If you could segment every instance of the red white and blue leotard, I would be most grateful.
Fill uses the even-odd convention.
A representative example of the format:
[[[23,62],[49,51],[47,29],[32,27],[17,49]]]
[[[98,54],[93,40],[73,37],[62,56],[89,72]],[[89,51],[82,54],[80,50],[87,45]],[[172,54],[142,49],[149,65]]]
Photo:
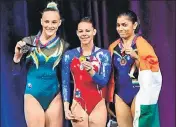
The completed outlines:
[[[97,47],[94,47],[94,50],[91,55],[87,57],[92,64],[94,69],[96,73],[92,76],[85,70],[83,68],[79,59],[81,55],[81,49],[79,46],[78,48],[71,50],[67,51],[64,55],[62,61],[62,92],[64,101],[70,102],[70,71],[72,75],[74,82],[74,88],[73,99],[77,101],[88,114],[90,114],[94,108],[102,99],[101,89],[107,84],[110,76],[111,70],[111,58],[110,53],[106,50],[101,49]]]

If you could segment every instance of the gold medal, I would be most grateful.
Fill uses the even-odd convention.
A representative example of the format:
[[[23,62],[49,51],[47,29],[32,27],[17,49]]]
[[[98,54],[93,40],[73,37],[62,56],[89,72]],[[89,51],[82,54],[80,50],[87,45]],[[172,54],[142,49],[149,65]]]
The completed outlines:
[[[86,61],[86,57],[84,56],[80,56],[79,58],[80,62]]]

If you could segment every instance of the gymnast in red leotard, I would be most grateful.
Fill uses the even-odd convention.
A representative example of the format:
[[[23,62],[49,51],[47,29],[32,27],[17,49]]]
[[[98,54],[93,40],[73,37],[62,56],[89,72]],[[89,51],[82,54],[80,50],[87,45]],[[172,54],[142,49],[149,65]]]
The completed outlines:
[[[81,42],[81,46],[77,48],[67,51],[64,55],[62,61],[62,91],[64,103],[65,118],[71,120],[73,127],[106,127],[107,112],[104,98],[102,94],[102,88],[104,88],[108,82],[111,71],[111,57],[109,51],[96,47],[93,42],[94,35],[96,34],[96,29],[94,29],[92,22],[90,18],[86,17],[81,20],[78,25],[77,34]],[[74,85],[73,100],[71,105],[71,109],[69,109],[70,101],[71,101],[70,96],[70,71],[74,81]]]

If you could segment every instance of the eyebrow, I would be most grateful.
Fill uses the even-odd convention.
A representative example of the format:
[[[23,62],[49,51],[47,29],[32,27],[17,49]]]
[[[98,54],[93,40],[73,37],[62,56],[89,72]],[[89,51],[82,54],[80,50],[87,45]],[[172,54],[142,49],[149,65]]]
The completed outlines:
[[[46,19],[43,21],[59,21],[57,20],[52,20]]]
[[[83,30],[83,29],[79,29],[78,27],[78,30]],[[84,29],[86,30],[92,30],[90,29]]]
[[[119,23],[117,21],[117,24],[127,24],[127,22]]]

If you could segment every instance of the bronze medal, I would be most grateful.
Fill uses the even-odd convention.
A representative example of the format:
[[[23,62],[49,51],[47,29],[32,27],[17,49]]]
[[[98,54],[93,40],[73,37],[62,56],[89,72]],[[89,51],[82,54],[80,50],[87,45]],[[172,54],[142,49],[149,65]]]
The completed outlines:
[[[122,57],[120,61],[120,65],[125,66],[127,62],[125,58]]]

